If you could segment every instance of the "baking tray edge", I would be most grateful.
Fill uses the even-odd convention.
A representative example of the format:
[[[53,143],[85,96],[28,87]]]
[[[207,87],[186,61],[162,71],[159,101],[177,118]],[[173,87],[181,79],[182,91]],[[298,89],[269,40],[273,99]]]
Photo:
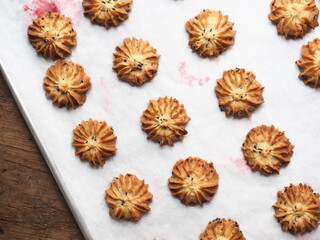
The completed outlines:
[[[19,96],[16,91],[15,87],[11,84],[10,78],[5,68],[0,57],[0,70],[12,94],[19,109],[39,148],[48,166],[66,201],[80,229],[86,240],[94,240],[90,233],[88,228],[79,210],[75,207],[75,203],[71,195],[67,189],[58,169],[53,161],[51,161],[49,155],[46,150],[41,140],[38,136],[37,132],[32,122],[27,113],[23,104],[19,98]]]

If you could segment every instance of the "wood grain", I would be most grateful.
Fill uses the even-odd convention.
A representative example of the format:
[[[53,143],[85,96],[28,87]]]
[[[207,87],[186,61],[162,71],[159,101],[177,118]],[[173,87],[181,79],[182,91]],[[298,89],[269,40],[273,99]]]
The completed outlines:
[[[37,146],[16,104],[0,72],[0,239],[83,239],[83,237],[74,219]]]

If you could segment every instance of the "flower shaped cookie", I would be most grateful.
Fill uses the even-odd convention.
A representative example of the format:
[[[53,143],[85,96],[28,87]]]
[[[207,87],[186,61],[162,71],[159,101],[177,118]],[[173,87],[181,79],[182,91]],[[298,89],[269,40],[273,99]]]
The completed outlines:
[[[160,55],[156,54],[156,49],[152,47],[148,41],[144,41],[141,39],[137,40],[137,39],[133,37],[124,39],[124,46],[117,46],[114,55],[115,56],[113,69],[117,72],[117,75],[119,79],[126,81],[132,85],[141,85],[147,81],[153,79],[158,69],[158,60]]]
[[[85,72],[82,66],[69,61],[57,61],[55,65],[51,66],[47,71],[46,76],[43,80],[43,87],[46,91],[46,97],[51,98],[53,103],[57,103],[59,107],[63,107],[70,108],[68,107],[76,108],[80,105],[84,104],[86,100],[86,93],[90,90],[91,86],[90,78]]]
[[[137,221],[147,212],[150,211],[149,205],[152,201],[153,196],[148,190],[148,185],[144,183],[144,180],[138,179],[135,175],[131,174],[126,174],[125,176],[121,175],[119,178],[117,177],[114,178],[110,188],[105,191],[106,195],[105,199],[110,209],[109,212],[110,216],[114,217],[118,219],[123,219]]]
[[[100,122],[96,120],[89,119],[89,121],[82,121],[73,131],[74,135],[72,144],[75,148],[75,154],[80,156],[80,159],[88,161],[91,165],[96,166],[103,166],[108,158],[114,155],[117,150],[115,146],[117,137],[114,135],[113,128],[107,125],[106,121]]]
[[[275,211],[275,216],[278,220],[281,225],[283,231],[289,231],[294,234],[298,233],[302,234],[306,232],[310,232],[314,230],[318,227],[320,218],[320,193],[314,193],[312,188],[305,184],[300,183],[300,184],[296,186],[291,183],[289,187],[285,187],[285,191],[278,191],[277,195],[278,199],[273,207]]]
[[[252,113],[260,104],[264,103],[264,101],[262,93],[264,88],[256,79],[255,75],[251,72],[246,71],[245,69],[232,69],[224,72],[222,78],[217,80],[217,85],[215,88],[216,95],[218,99],[221,111],[225,111],[226,116],[232,116],[240,118],[243,117],[250,117]]]
[[[183,204],[192,206],[198,204],[203,205],[203,203],[211,201],[217,191],[218,187],[219,176],[214,167],[212,162],[207,162],[201,158],[197,158],[189,157],[188,159],[182,160],[177,161],[173,168],[171,178],[168,179],[169,185],[172,195],[178,198]]]
[[[303,80],[304,83],[310,87],[315,88],[320,87],[320,64],[319,66],[320,60],[320,39],[316,38],[312,42],[308,42],[308,44],[307,45],[303,45],[301,50],[302,56],[303,57],[299,60],[295,62],[299,67],[301,72],[298,77]]]
[[[112,26],[118,26],[122,22],[128,19],[129,15],[128,14],[131,9],[130,6],[133,0],[83,0],[82,4],[85,10],[84,14],[90,16],[90,21],[98,24],[103,25],[108,29]]]
[[[157,100],[150,100],[150,103],[147,109],[143,113],[140,119],[142,123],[142,129],[148,133],[147,139],[151,139],[155,141],[159,142],[160,145],[167,144],[173,146],[175,141],[182,140],[188,132],[185,128],[186,124],[189,122],[190,118],[187,114],[183,104],[179,104],[178,100],[166,97],[161,97]]]
[[[37,52],[42,54],[45,58],[49,58],[53,60],[66,58],[71,52],[71,47],[77,44],[76,37],[76,33],[73,28],[70,18],[64,16],[58,13],[53,13],[49,11],[46,13],[33,20],[33,24],[29,26],[27,31],[29,39],[32,45],[33,45]]]
[[[280,167],[287,166],[293,153],[293,149],[294,147],[284,133],[277,129],[273,126],[267,126],[263,125],[252,129],[247,134],[245,142],[243,144],[242,149],[245,159],[252,170],[257,170],[264,175],[268,175],[276,173],[279,174]]]
[[[277,24],[278,33],[285,35],[286,39],[293,38],[300,38],[304,36],[309,30],[315,28],[318,24],[318,19],[319,11],[316,5],[314,0],[273,0],[271,3],[271,12],[269,15],[269,19]]]
[[[188,21],[185,25],[186,30],[189,34],[189,45],[192,49],[192,51],[196,51],[201,57],[205,57],[218,56],[221,52],[225,50],[234,43],[234,36],[236,32],[232,30],[234,23],[228,21],[228,16],[222,15],[221,11],[208,10],[204,10],[196,16]]]
[[[223,218],[222,219],[218,218],[214,220],[210,222],[209,222],[204,232],[200,234],[200,240],[246,240],[246,239],[243,234],[239,227],[238,223],[233,220],[229,219],[227,220]]]

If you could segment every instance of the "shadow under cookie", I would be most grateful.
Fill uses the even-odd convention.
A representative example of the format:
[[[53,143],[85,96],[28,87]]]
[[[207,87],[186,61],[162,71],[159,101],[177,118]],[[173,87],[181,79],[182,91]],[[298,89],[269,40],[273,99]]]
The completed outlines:
[[[94,23],[105,26],[108,29],[113,26],[117,26],[121,24],[121,23],[129,18],[129,13],[131,9],[130,6],[133,0],[83,0],[82,4],[85,10],[84,15],[88,16],[93,24]]]
[[[109,207],[109,215],[119,220],[122,219],[126,220],[139,221],[142,216],[146,213],[152,209],[148,206],[152,201],[153,196],[148,190],[148,185],[144,183],[144,180],[138,179],[135,175],[127,173],[125,176],[120,174],[120,177],[115,177],[111,183],[110,188],[105,191],[106,193],[105,200]]]
[[[148,133],[147,139],[150,139],[160,144],[160,146],[167,144],[170,146],[174,146],[174,142],[183,140],[185,135],[187,134],[186,126],[190,119],[190,118],[187,114],[183,104],[179,104],[179,102],[177,99],[170,97],[171,98],[165,97],[163,98],[161,97],[157,100],[150,100],[149,106],[143,113],[140,119],[142,124],[142,129]]]
[[[288,1],[278,0],[273,0],[270,5],[271,12],[268,16],[270,20],[274,22],[277,26],[278,34],[284,35],[286,39],[302,38],[310,29],[313,29],[320,24],[318,24],[318,19],[319,11],[316,5],[314,0],[292,0]]]
[[[222,15],[221,11],[216,11],[207,9],[204,10],[193,18],[192,18],[185,24],[185,28],[189,34],[189,46],[191,47],[192,51],[198,53],[200,57],[216,57],[222,52],[228,49],[232,45],[234,44],[234,36],[236,32],[232,30],[234,23],[228,21],[228,15]]]
[[[275,211],[274,217],[275,216],[280,224],[283,231],[288,231],[293,234],[297,234],[298,233],[302,234],[313,231],[318,228],[320,217],[320,194],[314,192],[312,188],[306,184],[299,183],[301,184],[297,185],[290,184],[290,187],[285,187],[283,192],[278,190],[277,196],[278,198],[276,203],[272,206]]]
[[[170,190],[173,196],[179,199],[182,203],[186,205],[193,206],[198,204],[202,206],[203,204],[212,200],[214,196],[218,189],[219,176],[214,167],[212,162],[207,162],[200,158],[194,157],[189,157],[186,159],[177,161],[172,170],[172,176],[168,180]]]
[[[74,63],[70,61],[58,61],[48,69],[46,73],[46,76],[43,80],[43,87],[46,91],[46,97],[52,99],[52,103],[56,104],[60,107],[66,107],[68,110],[71,106],[74,109],[82,105],[86,102],[86,93],[91,89],[91,85],[90,77],[85,73],[84,69],[81,65]]]
[[[258,171],[264,175],[279,174],[280,168],[288,165],[293,152],[294,145],[291,144],[289,140],[282,131],[279,130],[273,126],[262,125],[255,128],[251,129],[248,133],[241,149],[242,149],[244,157],[249,167],[254,171]]]
[[[160,55],[157,54],[157,50],[151,46],[149,42],[141,39],[138,40],[134,37],[130,38],[123,39],[124,45],[116,47],[116,51],[113,55],[115,56],[113,70],[115,70],[119,79],[127,82],[133,86],[139,86],[147,82],[152,80],[155,76],[158,70],[159,60]]]
[[[72,144],[75,148],[75,154],[79,155],[80,159],[84,161],[88,161],[91,165],[96,167],[103,166],[109,157],[114,156],[117,150],[115,146],[117,137],[114,134],[113,128],[107,125],[106,121],[100,122],[91,118],[87,121],[82,121],[73,131],[74,135]]]
[[[263,92],[264,87],[257,81],[254,73],[247,71],[243,69],[236,68],[223,72],[223,77],[217,80],[217,84],[214,89],[218,100],[220,110],[225,112],[225,114],[228,118],[230,116],[237,118],[250,117],[255,110],[262,104],[264,103]]]
[[[298,66],[300,70],[299,78],[308,86],[312,88],[316,88],[320,87],[320,68],[319,64],[320,60],[320,39],[317,38],[312,41],[308,42],[307,44],[302,46],[301,50],[302,58],[296,61],[296,63]]]
[[[33,20],[33,24],[29,26],[27,32],[29,40],[38,53],[44,56],[42,57],[53,59],[51,60],[63,59],[71,54],[71,47],[77,45],[76,35],[70,18],[64,16],[58,13],[49,12],[46,13]]]

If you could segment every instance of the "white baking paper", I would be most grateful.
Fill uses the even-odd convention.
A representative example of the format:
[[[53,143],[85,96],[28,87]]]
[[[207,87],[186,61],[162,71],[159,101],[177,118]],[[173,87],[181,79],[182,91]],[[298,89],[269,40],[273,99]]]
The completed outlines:
[[[312,186],[316,192],[320,192],[320,111],[320,91],[305,86],[298,78],[299,70],[295,63],[301,56],[300,52],[301,46],[319,36],[320,26],[299,40],[287,40],[277,34],[276,27],[268,18],[270,0],[134,0],[129,19],[116,28],[107,29],[90,23],[89,19],[82,16],[81,0],[52,0],[61,12],[73,18],[77,35],[78,44],[67,59],[83,65],[93,84],[84,105],[75,110],[58,109],[45,97],[42,83],[46,70],[53,62],[38,56],[28,40],[26,32],[37,1],[20,1],[0,0],[0,56],[8,77],[9,83],[51,169],[59,184],[87,239],[103,239],[150,240],[154,238],[169,240],[187,240],[198,239],[208,222],[216,218],[231,218],[237,221],[247,240],[289,240],[293,239],[320,240],[320,228],[310,234],[295,237],[282,231],[274,216],[272,205],[276,202],[276,192],[291,183],[306,183]],[[280,175],[267,177],[250,171],[244,162],[240,148],[248,131],[261,124],[273,125],[285,131],[286,135],[295,146],[293,156],[288,167],[281,169]],[[174,163],[189,156],[197,156],[212,162],[220,175],[219,189],[213,200],[202,207],[188,207],[172,196],[167,185]],[[265,103],[255,111],[250,119],[229,119],[219,110],[217,100],[213,90],[217,78],[221,78],[223,71],[236,67],[244,68],[255,73],[259,82],[264,86]],[[146,139],[146,133],[141,130],[140,116],[150,100],[164,96],[173,96],[184,104],[191,119],[187,126],[188,134],[182,142],[176,143],[174,147],[162,146]],[[223,11],[233,23],[236,31],[235,44],[217,58],[202,59],[188,47],[188,35],[184,28],[185,22],[206,8]],[[145,180],[154,197],[150,206],[152,210],[137,223],[113,220],[109,215],[104,193],[115,175],[132,173]],[[117,79],[116,73],[112,70],[115,47],[122,44],[123,39],[132,36],[149,40],[161,55],[159,69],[154,79],[140,87],[134,87]],[[101,168],[90,167],[88,163],[80,161],[71,145],[73,129],[80,121],[90,119],[104,120],[113,127],[117,136],[117,154]]]

